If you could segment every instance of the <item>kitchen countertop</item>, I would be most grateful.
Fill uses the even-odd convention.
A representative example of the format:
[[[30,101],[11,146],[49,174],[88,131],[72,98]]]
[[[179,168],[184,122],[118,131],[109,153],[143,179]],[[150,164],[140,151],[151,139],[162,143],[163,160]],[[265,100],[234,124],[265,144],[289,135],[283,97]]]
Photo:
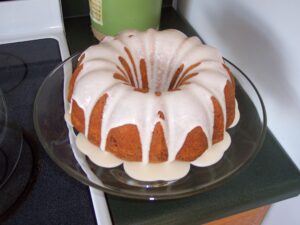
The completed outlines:
[[[262,148],[253,161],[247,166],[227,180],[225,183],[211,190],[190,197],[177,200],[158,201],[154,202],[138,200],[133,200],[107,195],[108,204],[115,224],[173,224],[196,224],[203,223],[227,216],[264,205],[273,203],[296,196],[300,193],[300,174],[298,169],[268,129]],[[97,42],[89,30],[89,17],[65,19],[66,33],[69,46],[71,52],[80,51]],[[190,36],[199,36],[191,26],[171,8],[164,8],[161,20],[161,29],[172,28],[178,29]]]

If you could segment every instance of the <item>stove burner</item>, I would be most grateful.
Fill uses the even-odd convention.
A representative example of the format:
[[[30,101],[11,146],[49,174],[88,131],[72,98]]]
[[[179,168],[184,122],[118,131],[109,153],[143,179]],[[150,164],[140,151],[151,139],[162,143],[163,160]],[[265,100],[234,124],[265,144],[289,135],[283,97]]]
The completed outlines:
[[[38,171],[38,156],[36,142],[34,138],[30,134],[23,130],[23,143],[21,156],[15,170],[12,175],[0,189],[0,223],[1,223],[10,217],[19,207],[24,201],[32,189],[37,177]]]
[[[14,123],[9,119],[8,120],[7,116],[3,98],[1,103],[0,122],[0,194],[2,188],[10,178],[10,177],[14,172],[20,158],[21,153],[22,149],[23,141],[21,128]]]
[[[23,60],[16,56],[12,55],[8,53],[0,53],[0,87],[4,93],[7,93],[13,90],[20,85],[22,81],[26,78],[27,74],[27,66],[24,62]]]

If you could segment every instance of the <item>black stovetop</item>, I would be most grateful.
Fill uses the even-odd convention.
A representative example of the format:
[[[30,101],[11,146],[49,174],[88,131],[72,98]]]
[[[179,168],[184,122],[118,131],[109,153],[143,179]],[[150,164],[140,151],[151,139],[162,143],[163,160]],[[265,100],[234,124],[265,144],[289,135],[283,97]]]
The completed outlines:
[[[8,217],[3,224],[11,224],[15,225],[20,224],[86,224],[87,220],[91,224],[96,224],[92,205],[88,188],[67,175],[60,169],[55,164],[47,155],[39,143],[36,136],[33,125],[33,106],[35,97],[39,87],[44,79],[48,74],[57,64],[61,62],[61,57],[57,41],[53,39],[38,40],[16,43],[0,45],[0,87],[4,93],[9,111],[15,122],[22,127],[26,136],[35,141],[35,149],[38,159],[38,172],[31,189],[27,191],[26,195],[19,204],[15,204],[13,208],[9,209],[4,216]],[[1,197],[5,198],[9,198],[9,192],[5,192],[5,196],[0,192]],[[25,151],[22,157],[26,157],[31,152]],[[20,180],[22,175],[17,173],[12,176],[18,176]]]

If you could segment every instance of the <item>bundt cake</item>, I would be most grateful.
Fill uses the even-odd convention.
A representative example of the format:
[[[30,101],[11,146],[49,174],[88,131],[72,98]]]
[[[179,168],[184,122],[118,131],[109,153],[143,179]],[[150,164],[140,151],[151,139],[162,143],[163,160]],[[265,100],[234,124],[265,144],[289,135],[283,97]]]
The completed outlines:
[[[70,78],[67,98],[70,104],[71,123],[77,131],[85,135],[87,139],[101,150],[110,152],[119,158],[126,161],[149,162],[154,163],[178,160],[183,161],[193,161],[203,154],[210,146],[223,140],[225,131],[233,122],[235,115],[235,81],[229,70],[225,65],[222,56],[215,48],[205,45],[196,37],[188,37],[179,31],[172,29],[160,31],[150,29],[144,32],[134,31],[125,31],[114,37],[106,37],[100,44],[90,47],[80,55],[78,65]]]

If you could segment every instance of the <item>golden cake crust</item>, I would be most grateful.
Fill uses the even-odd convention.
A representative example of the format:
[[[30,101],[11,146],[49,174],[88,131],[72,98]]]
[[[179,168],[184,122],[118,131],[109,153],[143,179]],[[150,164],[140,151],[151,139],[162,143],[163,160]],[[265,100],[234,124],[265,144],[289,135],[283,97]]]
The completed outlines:
[[[129,161],[141,161],[142,159],[142,154],[141,143],[138,129],[136,125],[131,124],[128,124],[121,126],[111,129],[107,137],[106,146],[106,150],[110,152],[120,158]]]
[[[163,129],[161,125],[162,124],[158,122],[155,126],[152,137],[152,139],[150,147],[149,157],[149,161],[154,163],[167,161],[168,157],[168,150],[165,139]]]

